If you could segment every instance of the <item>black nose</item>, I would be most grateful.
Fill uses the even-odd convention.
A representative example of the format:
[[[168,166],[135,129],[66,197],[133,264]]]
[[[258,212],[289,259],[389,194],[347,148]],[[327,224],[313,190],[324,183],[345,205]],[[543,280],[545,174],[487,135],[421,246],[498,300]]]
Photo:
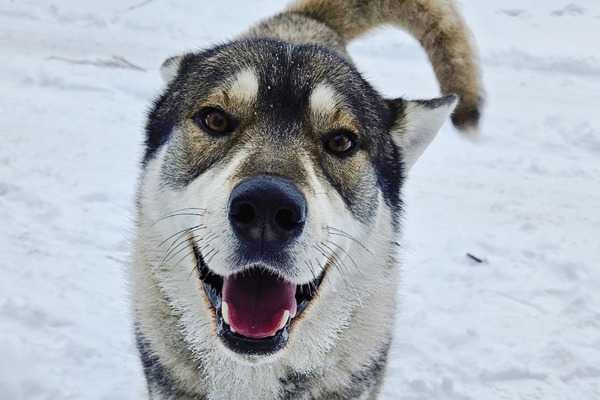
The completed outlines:
[[[304,196],[291,181],[273,176],[256,176],[243,181],[234,188],[231,194],[229,204],[229,217],[230,223],[238,238],[248,245],[260,245],[261,249],[265,245],[274,250],[280,249],[292,240],[300,235],[305,224],[307,209]]]

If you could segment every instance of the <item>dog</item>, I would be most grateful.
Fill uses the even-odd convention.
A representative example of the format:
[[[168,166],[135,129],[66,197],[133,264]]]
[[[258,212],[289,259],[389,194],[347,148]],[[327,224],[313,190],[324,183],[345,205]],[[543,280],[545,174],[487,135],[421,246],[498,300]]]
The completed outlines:
[[[167,86],[150,111],[146,127],[145,153],[137,198],[136,229],[130,274],[135,333],[151,399],[199,400],[284,399],[376,399],[381,389],[392,336],[398,276],[398,242],[401,231],[402,187],[407,173],[450,115],[455,126],[469,135],[478,128],[484,97],[475,46],[470,31],[451,0],[300,0],[278,15],[266,19],[232,41],[203,51],[169,58],[160,69]],[[354,68],[345,46],[353,39],[382,24],[392,24],[408,31],[425,48],[444,96],[430,100],[383,99]]]

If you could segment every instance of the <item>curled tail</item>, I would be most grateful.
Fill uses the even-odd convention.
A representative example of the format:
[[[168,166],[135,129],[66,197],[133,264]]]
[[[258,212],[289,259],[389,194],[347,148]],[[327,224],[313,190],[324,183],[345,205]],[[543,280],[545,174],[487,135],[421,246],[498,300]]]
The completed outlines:
[[[292,14],[303,16],[323,24],[335,31],[344,44],[378,26],[390,24],[404,29],[417,39],[425,50],[432,64],[443,94],[457,94],[461,99],[452,117],[455,126],[464,130],[477,128],[483,104],[483,91],[477,53],[470,31],[452,0],[299,0],[290,7],[287,12],[263,24],[261,29],[254,30],[253,34],[271,34],[288,40],[292,32],[281,33],[291,26],[288,16]],[[295,33],[305,37],[293,41],[314,41],[315,37],[305,34],[307,28],[299,28]],[[277,20],[286,20],[285,27],[280,25],[275,29],[273,23]],[[327,46],[332,43],[320,43]]]

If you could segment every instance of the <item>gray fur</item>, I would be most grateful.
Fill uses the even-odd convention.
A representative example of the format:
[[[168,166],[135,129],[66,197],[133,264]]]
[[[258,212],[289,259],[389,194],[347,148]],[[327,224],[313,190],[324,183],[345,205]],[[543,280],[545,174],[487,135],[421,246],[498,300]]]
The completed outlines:
[[[235,41],[203,52],[168,59],[162,68],[167,86],[148,117],[145,163],[138,194],[137,225],[131,281],[136,337],[151,400],[331,399],[376,399],[382,385],[393,326],[398,276],[397,250],[402,210],[401,189],[407,170],[429,143],[455,105],[455,97],[426,101],[384,100],[355,69],[345,49],[346,38],[327,24],[306,15],[306,9],[289,11],[262,22]],[[210,301],[203,283],[202,265],[216,276],[227,277],[253,267],[236,255],[236,239],[226,221],[227,198],[239,181],[259,175],[282,176],[294,183],[306,198],[310,209],[303,236],[293,243],[286,266],[264,265],[298,287],[318,280],[318,293],[302,313],[290,322],[289,339],[282,350],[263,356],[237,354],[227,347],[217,333],[220,311]],[[235,131],[224,137],[208,135],[194,120],[200,108],[223,108],[237,120]],[[324,150],[328,135],[342,130],[355,136],[358,146],[348,157],[337,157]]]
[[[264,21],[251,29],[241,37],[250,38],[270,38],[284,41],[295,44],[315,44],[320,45],[336,52],[343,57],[349,58],[346,49],[346,44],[342,37],[336,32],[323,23],[301,14],[291,12],[287,12],[275,16]]]

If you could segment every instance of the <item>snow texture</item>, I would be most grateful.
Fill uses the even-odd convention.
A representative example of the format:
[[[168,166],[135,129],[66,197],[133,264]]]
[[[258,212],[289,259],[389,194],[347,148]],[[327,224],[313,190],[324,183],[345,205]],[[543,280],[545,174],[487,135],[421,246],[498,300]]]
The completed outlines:
[[[395,339],[383,398],[392,400],[600,399],[600,3],[596,0],[507,0],[500,2],[465,0],[460,3],[480,45],[489,102],[479,142],[466,142],[448,124],[415,167],[405,191],[407,210],[405,221],[403,275]],[[282,9],[285,0],[250,1],[116,0],[98,2],[0,0],[0,116],[0,399],[20,400],[71,399],[143,399],[144,383],[133,342],[125,273],[133,227],[134,197],[142,149],[144,119],[151,100],[162,89],[158,67],[166,57],[229,40],[258,20]],[[430,65],[415,41],[402,32],[385,28],[350,46],[359,68],[385,96],[432,97],[438,94]]]

